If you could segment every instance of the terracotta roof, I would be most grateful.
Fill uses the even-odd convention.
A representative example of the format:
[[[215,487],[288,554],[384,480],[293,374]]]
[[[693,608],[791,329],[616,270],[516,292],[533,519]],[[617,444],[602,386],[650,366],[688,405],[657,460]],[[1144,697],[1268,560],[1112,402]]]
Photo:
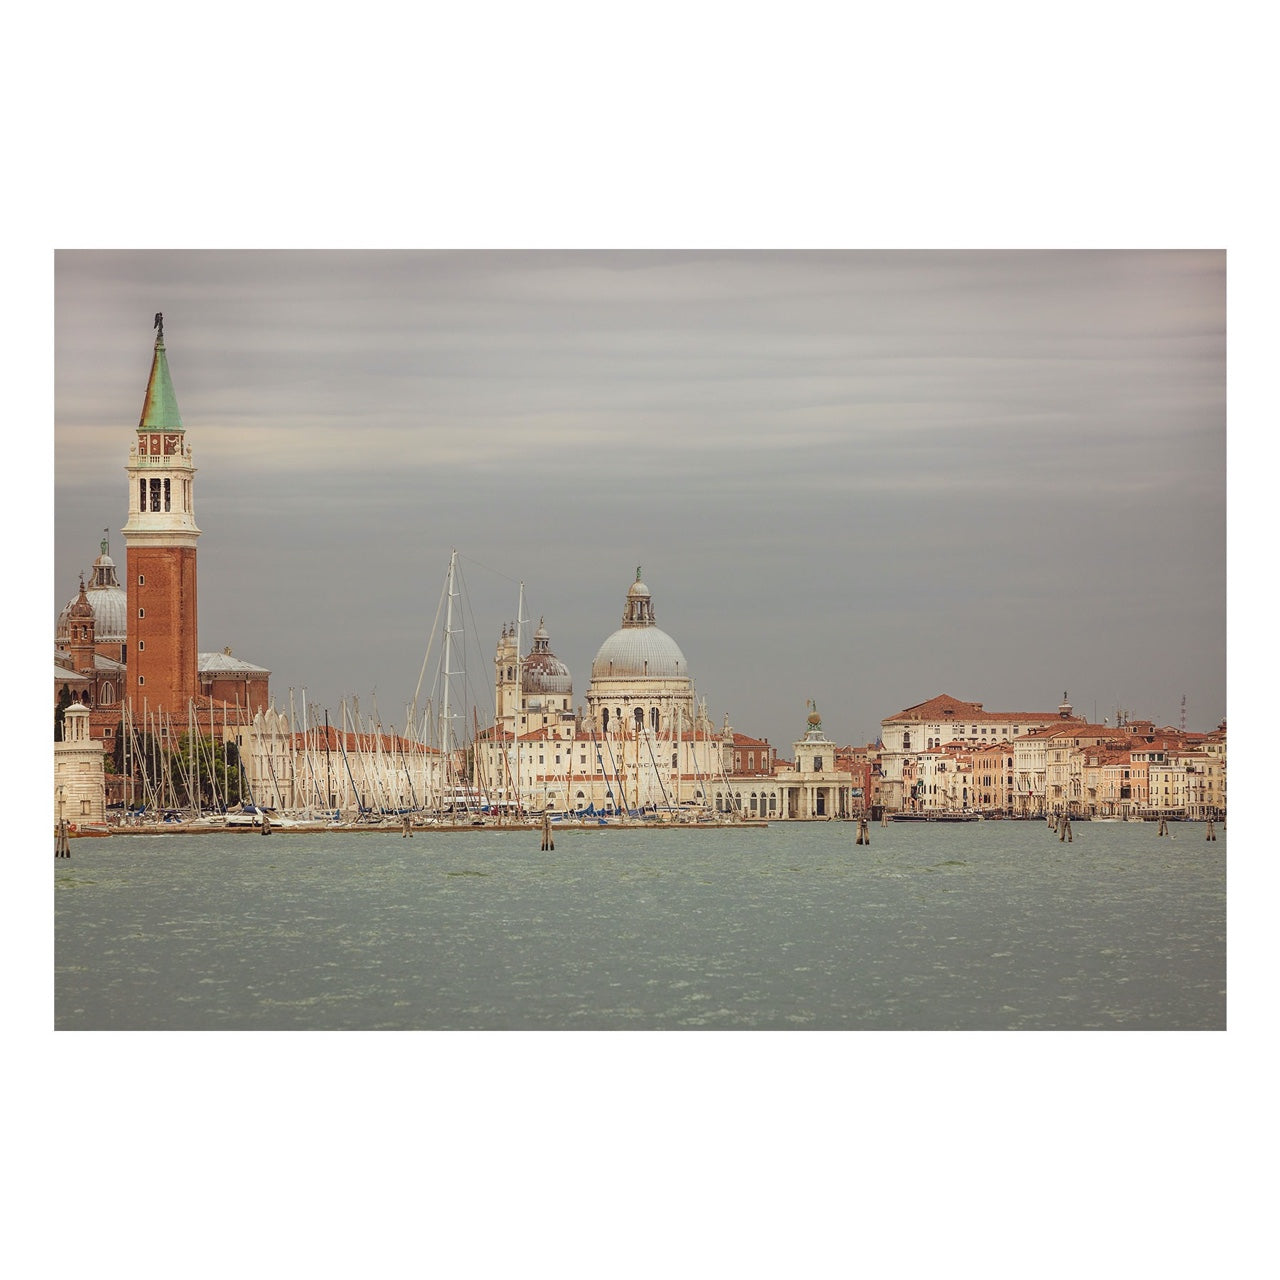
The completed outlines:
[[[989,724],[996,721],[1061,720],[1058,711],[985,711],[980,702],[964,702],[945,693],[886,718],[883,723],[899,721],[934,721],[946,719],[963,720]]]

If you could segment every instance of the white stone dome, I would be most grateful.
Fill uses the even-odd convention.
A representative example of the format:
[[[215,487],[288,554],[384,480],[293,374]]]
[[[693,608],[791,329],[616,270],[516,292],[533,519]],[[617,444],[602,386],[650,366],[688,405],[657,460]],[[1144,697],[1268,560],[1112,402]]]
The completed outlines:
[[[591,680],[646,678],[656,679],[689,678],[688,662],[676,641],[661,629],[652,626],[624,627],[610,635],[600,647],[592,664]]]
[[[628,590],[620,629],[607,638],[598,651],[592,666],[591,681],[618,679],[689,679],[688,664],[678,644],[657,626],[651,593],[641,579],[638,567],[635,581]]]

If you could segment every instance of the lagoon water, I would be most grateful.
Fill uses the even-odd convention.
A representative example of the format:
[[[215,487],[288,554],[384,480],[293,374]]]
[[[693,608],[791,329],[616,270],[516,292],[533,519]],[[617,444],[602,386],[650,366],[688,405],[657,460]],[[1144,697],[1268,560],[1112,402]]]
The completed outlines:
[[[73,840],[71,860],[55,860],[55,1024],[58,1029],[889,1029],[1224,1029],[1226,1022],[1225,832],[1209,843],[1201,824],[1179,823],[1163,838],[1153,824],[1076,823],[1069,843],[1034,821],[871,826],[869,846],[857,846],[855,825],[833,821],[736,830],[556,829],[554,851],[541,852],[538,829],[402,835],[400,831],[132,836]]]

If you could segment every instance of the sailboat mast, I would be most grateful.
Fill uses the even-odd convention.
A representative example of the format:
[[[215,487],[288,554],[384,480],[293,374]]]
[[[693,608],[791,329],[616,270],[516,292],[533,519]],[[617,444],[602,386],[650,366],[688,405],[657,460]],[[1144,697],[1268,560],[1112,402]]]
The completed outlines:
[[[455,591],[455,577],[457,553],[455,548],[451,553],[446,590],[447,598],[444,653],[443,657],[444,673],[441,726],[441,745],[445,758],[446,774],[452,786],[453,773],[452,764],[452,728],[450,704],[452,672],[453,615]]]
[[[522,668],[523,664],[522,653],[523,644],[522,629],[524,619],[524,584],[521,579],[519,586],[516,625],[515,705],[513,716],[513,738],[516,762],[515,791],[516,813],[518,818],[523,812],[521,789],[521,770],[520,727],[524,705]]]

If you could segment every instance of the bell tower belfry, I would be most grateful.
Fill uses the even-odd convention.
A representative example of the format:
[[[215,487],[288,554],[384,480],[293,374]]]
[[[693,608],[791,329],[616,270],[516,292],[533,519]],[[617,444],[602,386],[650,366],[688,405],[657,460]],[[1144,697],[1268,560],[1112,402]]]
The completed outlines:
[[[184,725],[188,703],[198,695],[196,544],[200,531],[195,524],[193,486],[195,472],[167,365],[162,313],[157,313],[155,348],[143,408],[126,469],[129,479],[128,521],[123,530],[126,548],[127,644],[127,699],[135,712],[164,710]]]

